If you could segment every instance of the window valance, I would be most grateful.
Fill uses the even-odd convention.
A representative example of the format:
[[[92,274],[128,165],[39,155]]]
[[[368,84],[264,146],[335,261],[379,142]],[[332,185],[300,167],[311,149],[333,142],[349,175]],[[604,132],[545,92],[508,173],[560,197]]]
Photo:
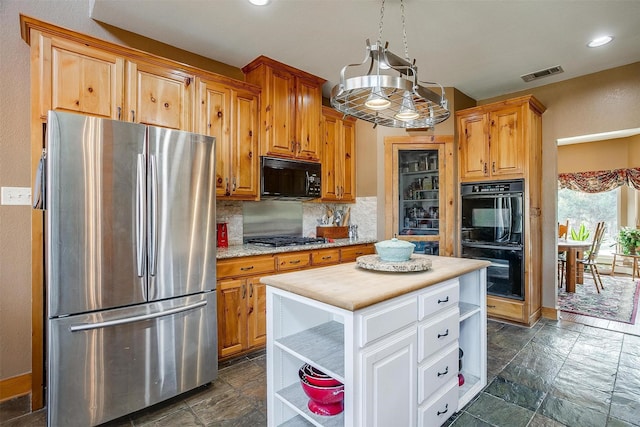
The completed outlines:
[[[558,181],[559,189],[570,189],[576,191],[591,193],[610,191],[623,185],[627,185],[637,190],[640,190],[640,168],[629,168],[625,169],[619,169],[604,171],[596,171],[572,173],[563,173],[558,175]]]

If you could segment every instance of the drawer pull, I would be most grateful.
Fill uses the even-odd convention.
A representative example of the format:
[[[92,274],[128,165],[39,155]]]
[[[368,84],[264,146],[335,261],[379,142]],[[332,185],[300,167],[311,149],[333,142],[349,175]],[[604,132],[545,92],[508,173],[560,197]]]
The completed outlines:
[[[438,299],[438,304],[443,303],[449,302],[449,298],[448,296],[443,300]]]
[[[496,305],[487,305],[487,308],[496,308]]]
[[[298,258],[298,260],[292,260],[288,262],[291,264],[299,264],[301,262]]]
[[[444,372],[439,372],[437,373],[437,377],[440,377],[448,374],[449,370],[448,372],[448,366],[446,367]]]
[[[332,256],[324,256],[323,255],[322,260],[327,260],[332,258]]]
[[[439,334],[437,335],[438,339],[443,338],[441,337],[445,337],[449,335],[449,331],[447,328],[446,330],[443,334]]]
[[[448,402],[445,406],[445,407],[444,411],[437,411],[437,415],[439,416],[447,413],[448,411]]]
[[[254,267],[255,266],[251,266],[247,267],[241,267],[240,270],[243,271],[248,271],[253,269]]]

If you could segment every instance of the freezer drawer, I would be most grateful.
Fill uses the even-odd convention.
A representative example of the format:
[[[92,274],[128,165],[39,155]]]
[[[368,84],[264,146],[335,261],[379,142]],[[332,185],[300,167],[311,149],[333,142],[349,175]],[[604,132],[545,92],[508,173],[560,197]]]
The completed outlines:
[[[149,406],[211,381],[217,377],[216,296],[214,292],[95,313],[49,320],[48,377],[48,408],[49,426],[93,426]]]

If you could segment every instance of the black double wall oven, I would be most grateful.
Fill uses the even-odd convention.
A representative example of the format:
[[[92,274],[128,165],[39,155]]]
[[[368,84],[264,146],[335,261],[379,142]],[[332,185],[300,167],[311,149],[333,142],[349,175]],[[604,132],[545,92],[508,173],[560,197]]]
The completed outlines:
[[[523,197],[524,180],[510,180],[476,183],[464,183],[461,187],[461,257],[488,260],[491,264],[487,270],[487,294],[519,300],[524,300],[524,242]]]

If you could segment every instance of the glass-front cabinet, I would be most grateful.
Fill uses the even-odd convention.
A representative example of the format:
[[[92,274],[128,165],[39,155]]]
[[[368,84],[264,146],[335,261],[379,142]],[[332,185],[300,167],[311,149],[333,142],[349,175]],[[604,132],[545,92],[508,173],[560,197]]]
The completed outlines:
[[[451,239],[453,235],[453,205],[453,191],[447,189],[453,187],[453,163],[447,159],[452,159],[452,137],[428,137],[385,137],[385,164],[387,186],[385,194],[385,204],[386,208],[385,229],[386,238],[396,237],[413,242],[416,246],[414,253],[440,255],[453,255],[453,245]]]

